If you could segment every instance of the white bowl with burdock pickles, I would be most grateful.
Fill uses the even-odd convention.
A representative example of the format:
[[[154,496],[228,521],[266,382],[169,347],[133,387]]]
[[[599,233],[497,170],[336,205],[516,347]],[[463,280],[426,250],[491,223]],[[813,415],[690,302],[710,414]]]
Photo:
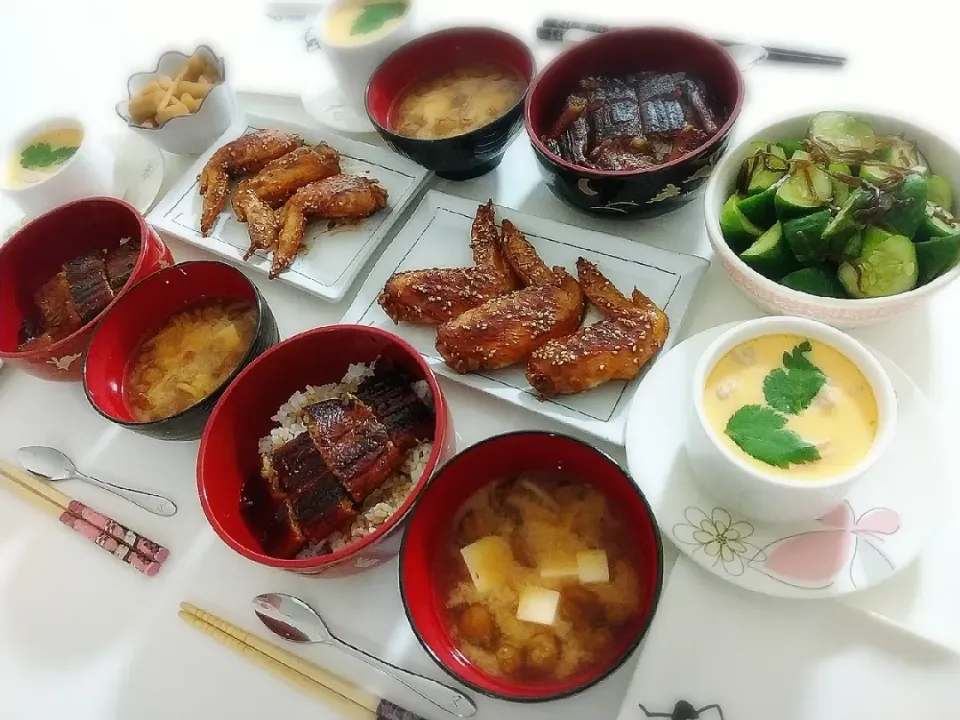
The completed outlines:
[[[828,513],[844,498],[856,482],[878,462],[893,439],[897,423],[897,401],[891,379],[876,358],[859,342],[827,324],[795,317],[768,317],[738,324],[718,336],[703,353],[693,372],[691,409],[685,443],[691,466],[701,486],[732,513],[765,522],[782,523],[814,520]]]
[[[960,220],[957,216],[957,189],[960,185],[960,151],[929,130],[891,116],[865,112],[832,110],[792,116],[762,129],[725,157],[709,180],[705,198],[706,226],[716,257],[738,287],[765,310],[818,320],[839,327],[861,326],[899,315],[960,277]]]

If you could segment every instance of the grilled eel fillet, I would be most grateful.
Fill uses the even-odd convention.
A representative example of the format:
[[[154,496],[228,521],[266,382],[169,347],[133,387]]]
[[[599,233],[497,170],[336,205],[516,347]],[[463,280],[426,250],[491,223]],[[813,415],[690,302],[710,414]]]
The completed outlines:
[[[274,130],[260,130],[242,136],[220,147],[211,157],[199,175],[199,192],[203,199],[201,218],[201,234],[206,237],[225,206],[229,192],[231,178],[258,172],[269,163],[285,155],[303,144],[303,140],[298,135]]]
[[[604,277],[593,263],[581,257],[576,265],[581,286],[589,301],[606,317],[596,323],[581,328],[571,335],[550,341],[533,352],[527,367],[527,380],[542,399],[558,395],[580,393],[612,380],[632,380],[663,346],[669,331],[669,322],[665,312],[635,288],[631,299],[626,297]]]
[[[469,267],[420,269],[395,273],[389,278],[378,298],[378,302],[388,316],[396,323],[404,321],[424,325],[436,325],[456,317],[490,299],[504,295],[519,288],[520,284],[502,253],[502,236],[496,224],[493,203],[490,201],[478,208],[472,227],[470,244],[475,266]]]
[[[584,295],[577,281],[561,267],[548,268],[520,231],[507,220],[502,224],[505,258],[526,287],[522,289],[488,301],[439,326],[436,341],[436,348],[449,366],[460,373],[504,368],[526,361],[535,350],[549,340],[571,334],[581,325],[585,311]]]

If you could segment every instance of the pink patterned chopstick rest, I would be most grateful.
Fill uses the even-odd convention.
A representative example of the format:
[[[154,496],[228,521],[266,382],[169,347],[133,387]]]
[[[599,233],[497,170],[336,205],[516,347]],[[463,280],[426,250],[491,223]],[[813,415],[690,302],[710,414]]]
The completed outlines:
[[[169,550],[144,537],[76,500],[72,500],[69,504],[67,510],[102,531],[117,539],[121,543],[131,548],[148,559],[161,564],[169,555]]]
[[[161,567],[160,563],[142,555],[130,547],[119,542],[116,537],[98,528],[79,516],[65,510],[59,517],[59,521],[82,536],[147,576],[151,577],[157,574]]]

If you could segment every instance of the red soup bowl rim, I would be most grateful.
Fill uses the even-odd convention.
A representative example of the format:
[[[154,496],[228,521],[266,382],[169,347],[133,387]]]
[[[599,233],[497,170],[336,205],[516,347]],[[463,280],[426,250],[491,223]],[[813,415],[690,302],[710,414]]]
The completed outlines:
[[[247,283],[252,291],[257,315],[257,321],[251,340],[242,357],[234,369],[220,385],[204,398],[181,411],[170,416],[150,421],[141,421],[117,417],[105,411],[91,395],[88,380],[88,369],[93,348],[96,343],[102,326],[108,319],[106,310],[94,330],[87,352],[84,357],[82,373],[82,383],[85,395],[91,406],[105,419],[132,429],[141,428],[161,423],[174,422],[182,416],[192,411],[198,405],[220,392],[237,378],[237,368],[242,368],[249,359],[257,344],[263,320],[265,301],[254,282],[236,267],[220,261],[212,260],[194,260],[178,263],[161,269],[141,279],[114,301],[118,303],[137,292],[143,292],[143,286],[148,282],[160,282],[157,278],[173,271],[181,271],[188,266],[216,266],[230,271]],[[145,329],[141,336],[141,341],[150,332],[181,310],[187,308],[188,304],[168,315],[155,324]],[[218,298],[200,294],[189,302],[194,303],[206,299]],[[108,309],[112,315],[115,308],[111,305]]]
[[[92,319],[71,334],[49,345],[29,351],[11,351],[0,349],[0,358],[12,360],[34,360],[50,355],[56,355],[58,351],[68,346],[78,338],[96,326],[105,315],[132,286],[140,281],[135,279],[139,271],[141,271],[148,248],[147,243],[152,232],[143,215],[128,203],[121,199],[108,196],[95,196],[71,201],[51,209],[35,218],[18,230],[4,243],[0,247],[0,262],[6,249],[17,240],[17,236],[41,221],[68,208],[93,201],[107,201],[127,210],[136,218],[141,230],[140,238],[141,248],[130,276],[125,284],[106,307]]]
[[[484,129],[513,112],[524,103],[537,78],[537,66],[535,57],[529,46],[515,35],[497,28],[478,26],[458,26],[451,28],[441,29],[416,38],[396,49],[377,66],[367,83],[364,95],[364,107],[369,120],[381,131],[391,136],[402,137],[406,141],[428,144],[461,139]],[[483,35],[495,35],[512,42],[526,55],[530,64],[530,78],[524,78],[525,86],[518,100],[502,113],[480,126],[462,134],[439,138],[418,138],[400,135],[396,130],[381,124],[370,110],[369,97],[371,88],[378,74],[404,52],[417,45],[443,37],[462,33],[466,31],[473,32]],[[399,96],[425,73],[413,74],[411,82],[395,94],[391,102],[395,101]]]
[[[238,375],[217,402],[204,429],[199,448],[197,464],[197,485],[200,503],[207,520],[221,539],[240,555],[263,565],[290,570],[319,570],[336,564],[357,554],[375,543],[405,519],[429,482],[443,449],[448,429],[447,405],[436,377],[417,350],[402,338],[376,327],[345,324],[337,324],[307,330],[275,345],[260,355]],[[224,530],[211,507],[204,488],[205,484],[203,471],[204,459],[208,451],[210,428],[214,427],[228,398],[241,390],[247,377],[272,355],[307,337],[338,332],[355,332],[377,336],[389,343],[398,346],[415,360],[431,390],[435,417],[435,426],[432,450],[424,466],[423,474],[399,508],[374,532],[349,544],[342,549],[332,553],[303,559],[285,559],[272,557],[252,550],[237,541]],[[340,382],[339,378],[327,382]]]
[[[431,484],[440,479],[444,471],[462,456],[479,449],[483,446],[512,436],[545,436],[577,444],[593,452],[599,460],[608,463],[633,490],[645,510],[645,514],[650,524],[656,550],[656,581],[642,623],[636,631],[636,636],[623,651],[589,679],[565,689],[541,695],[518,695],[497,691],[467,679],[452,669],[435,649],[426,641],[416,623],[407,597],[405,558],[410,533],[405,533],[401,543],[400,553],[399,580],[401,600],[406,618],[418,641],[428,655],[449,675],[460,683],[488,697],[524,704],[541,703],[566,698],[580,693],[598,684],[619,669],[631,656],[647,633],[656,614],[662,592],[664,561],[662,540],[656,518],[648,500],[627,470],[621,467],[609,454],[578,438],[555,431],[525,430],[516,430],[488,437],[454,454],[435,473]],[[426,500],[429,486],[419,496],[413,510],[415,514],[421,502]],[[516,686],[521,687],[524,683],[518,682]],[[450,634],[444,631],[448,639]]]
[[[524,113],[524,125],[533,146],[554,164],[581,175],[600,178],[617,177],[632,177],[650,174],[676,166],[722,142],[739,116],[743,104],[745,89],[742,74],[733,59],[719,43],[692,31],[677,27],[665,26],[642,26],[638,27],[615,29],[585,40],[563,51],[543,68],[527,89]],[[641,169],[617,170],[601,170],[582,167],[560,157],[549,150],[533,128],[532,115],[533,99],[540,84],[570,53],[582,52],[608,41],[610,37],[631,34],[649,35],[653,33],[678,35],[710,47],[727,59],[736,79],[736,98],[727,120],[707,142],[669,162]]]

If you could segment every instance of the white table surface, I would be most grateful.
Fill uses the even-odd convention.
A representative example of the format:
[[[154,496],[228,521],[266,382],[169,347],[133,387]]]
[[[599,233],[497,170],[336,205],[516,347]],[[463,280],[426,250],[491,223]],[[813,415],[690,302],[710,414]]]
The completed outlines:
[[[46,383],[7,368],[0,372],[0,457],[25,444],[52,444],[71,454],[82,469],[107,479],[161,489],[176,499],[182,510],[174,519],[155,519],[85,485],[66,490],[169,546],[173,554],[158,577],[148,580],[116,563],[13,497],[0,492],[0,719],[41,720],[64,717],[105,720],[189,718],[334,717],[321,704],[275,680],[186,626],[176,618],[177,603],[186,599],[260,633],[247,602],[255,593],[281,589],[307,598],[348,639],[437,678],[445,677],[423,653],[401,615],[394,562],[351,580],[312,580],[256,567],[228,550],[204,523],[194,488],[195,443],[160,443],[111,426],[87,407],[80,386]],[[814,0],[795,13],[765,2],[720,3],[698,0],[654,6],[607,2],[593,10],[571,0],[455,2],[417,0],[424,26],[483,21],[507,27],[532,43],[537,20],[546,15],[685,24],[716,35],[786,45],[805,42],[849,53],[852,62],[841,71],[766,64],[749,72],[747,101],[733,140],[738,141],[772,116],[804,108],[881,107],[917,119],[960,144],[959,96],[950,88],[956,33],[948,18],[906,8],[896,16],[858,4]],[[68,107],[107,133],[121,129],[112,109],[130,72],[151,67],[159,50],[206,40],[238,54],[236,82],[255,84],[268,66],[293,74],[323,72],[308,66],[292,67],[301,49],[273,53],[273,64],[256,53],[271,52],[266,37],[297,36],[290,28],[267,30],[261,3],[81,1],[4,3],[0,29],[0,85],[6,97],[0,119],[0,138],[34,115]],[[954,285],[928,305],[895,320],[853,333],[886,353],[913,377],[935,405],[946,438],[960,431],[957,318],[960,314],[960,285]],[[563,206],[540,184],[530,146],[521,134],[496,173],[468,183],[437,183],[441,190],[645,241],[654,232],[679,250],[709,256],[699,202],[667,218],[644,221],[606,221],[585,217]],[[854,600],[960,649],[960,627],[955,608],[960,589],[960,535],[952,530],[960,516],[960,500],[955,493],[948,504],[949,519],[921,560],[890,583]],[[443,380],[454,411],[459,447],[506,429],[556,427],[536,416]],[[520,707],[480,698],[480,719],[614,717],[636,661],[634,657],[618,674],[580,697],[548,706]],[[687,319],[684,336],[729,320],[759,316],[717,266],[709,271]],[[256,277],[279,321],[282,336],[337,321],[352,299],[333,306]],[[303,651],[432,719],[442,717],[353,662],[320,647]],[[296,121],[308,121],[297,101],[246,96],[250,109]],[[168,157],[166,188],[186,166],[188,159]],[[173,243],[178,261],[203,256],[199,251]],[[1,204],[0,226],[17,218],[11,206]],[[538,56],[548,57],[552,49],[539,45]],[[957,478],[957,462],[943,470]],[[623,462],[623,450],[605,448]]]

